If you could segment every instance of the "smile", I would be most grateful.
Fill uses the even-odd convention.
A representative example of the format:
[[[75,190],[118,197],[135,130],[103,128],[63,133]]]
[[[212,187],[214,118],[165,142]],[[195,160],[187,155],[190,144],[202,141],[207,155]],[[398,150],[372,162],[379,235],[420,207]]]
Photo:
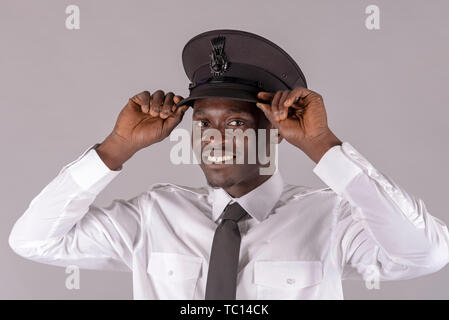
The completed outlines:
[[[228,161],[234,158],[234,156],[233,155],[215,156],[210,156],[210,154],[207,158],[208,161],[210,162],[217,163],[221,163],[225,161]]]

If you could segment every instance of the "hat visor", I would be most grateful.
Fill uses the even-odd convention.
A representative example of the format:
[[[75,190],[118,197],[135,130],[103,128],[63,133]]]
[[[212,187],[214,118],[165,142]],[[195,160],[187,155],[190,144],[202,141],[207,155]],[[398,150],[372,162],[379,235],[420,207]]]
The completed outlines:
[[[231,99],[256,103],[256,102],[260,101],[257,97],[258,90],[252,90],[250,91],[246,90],[242,90],[242,88],[234,87],[235,88],[225,87],[210,87],[202,89],[198,88],[193,94],[177,103],[176,106],[187,105],[193,107],[194,101],[198,99],[205,98],[227,98]]]

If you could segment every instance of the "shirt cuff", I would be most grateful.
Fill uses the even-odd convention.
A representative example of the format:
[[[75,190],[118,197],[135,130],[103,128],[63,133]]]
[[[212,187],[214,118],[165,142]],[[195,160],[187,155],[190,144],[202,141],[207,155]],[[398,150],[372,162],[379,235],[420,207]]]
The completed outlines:
[[[337,145],[329,149],[322,157],[313,170],[316,175],[333,190],[339,195],[342,195],[347,185],[359,174],[363,171],[361,167],[355,163],[352,157],[359,154],[348,142],[343,142],[342,145]]]
[[[97,194],[107,186],[122,170],[110,170],[101,159],[95,149],[100,144],[96,144],[84,152],[82,156],[68,166],[67,169],[74,181],[84,190]]]

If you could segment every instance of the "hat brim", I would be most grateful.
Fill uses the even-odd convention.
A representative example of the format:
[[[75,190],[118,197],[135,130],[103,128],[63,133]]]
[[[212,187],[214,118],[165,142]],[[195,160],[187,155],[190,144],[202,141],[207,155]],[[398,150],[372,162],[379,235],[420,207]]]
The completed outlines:
[[[235,100],[251,102],[255,103],[260,101],[257,97],[258,91],[251,90],[253,91],[242,90],[242,88],[234,87],[209,87],[197,91],[186,98],[177,103],[176,106],[187,105],[193,107],[194,101],[198,99],[205,98],[226,98]]]

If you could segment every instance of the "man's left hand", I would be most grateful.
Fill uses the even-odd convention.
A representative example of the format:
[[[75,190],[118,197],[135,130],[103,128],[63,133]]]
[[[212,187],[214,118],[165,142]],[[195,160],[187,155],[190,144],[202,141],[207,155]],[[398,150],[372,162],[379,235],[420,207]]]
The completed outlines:
[[[342,143],[333,133],[328,126],[326,112],[322,96],[314,91],[301,87],[297,87],[292,90],[280,90],[276,92],[259,92],[257,96],[261,101],[257,105],[264,113],[273,126],[279,130],[279,134],[289,142],[304,151],[316,164],[327,150],[336,145],[341,145]]]

